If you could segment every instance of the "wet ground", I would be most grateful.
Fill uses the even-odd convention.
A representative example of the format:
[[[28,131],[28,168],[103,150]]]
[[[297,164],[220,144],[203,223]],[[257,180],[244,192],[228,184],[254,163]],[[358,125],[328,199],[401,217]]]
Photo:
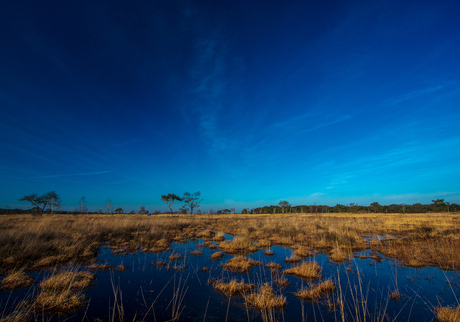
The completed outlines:
[[[457,299],[460,294],[460,277],[458,271],[444,271],[436,267],[415,268],[403,267],[397,261],[385,259],[380,255],[380,260],[365,257],[372,255],[369,251],[356,253],[352,260],[339,264],[331,261],[326,255],[319,253],[303,260],[317,261],[322,268],[322,277],[314,282],[332,279],[338,285],[333,293],[316,302],[299,300],[294,293],[312,283],[293,276],[284,276],[292,283],[283,289],[272,282],[276,277],[264,265],[253,267],[249,273],[236,273],[224,269],[221,265],[234,256],[226,254],[221,260],[211,260],[210,255],[216,251],[204,246],[202,238],[185,243],[173,243],[166,252],[155,254],[141,252],[116,254],[107,246],[102,246],[97,261],[115,266],[123,265],[129,268],[121,272],[115,269],[96,271],[95,285],[83,292],[89,299],[88,304],[77,311],[66,315],[37,313],[31,320],[50,321],[165,321],[170,320],[187,321],[262,321],[266,317],[259,311],[246,307],[241,296],[228,297],[222,293],[215,291],[210,281],[217,279],[229,280],[234,279],[243,280],[257,286],[267,282],[272,283],[276,293],[287,297],[285,309],[269,312],[269,319],[281,321],[339,321],[343,313],[347,321],[371,320],[376,321],[431,321],[435,319],[434,308],[438,306],[458,305]],[[1,317],[10,313],[18,302],[25,298],[31,300],[38,292],[38,285],[42,279],[50,275],[49,270],[28,274],[37,277],[34,286],[28,289],[0,292]],[[251,258],[264,263],[275,262],[286,268],[296,265],[284,262],[294,251],[280,246],[272,246],[273,256],[264,255],[262,250],[246,255]],[[400,300],[391,299],[389,293],[397,289],[401,295]],[[174,261],[167,260],[172,253],[181,254],[181,258]],[[202,255],[191,255],[194,250],[202,250]],[[342,312],[339,302],[341,298],[344,304]],[[156,265],[158,261],[166,262],[163,266]],[[79,270],[87,270],[83,265]]]

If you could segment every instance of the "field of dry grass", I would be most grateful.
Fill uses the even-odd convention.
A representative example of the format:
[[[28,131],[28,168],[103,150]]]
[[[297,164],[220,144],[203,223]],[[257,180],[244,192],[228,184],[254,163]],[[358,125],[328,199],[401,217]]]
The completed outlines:
[[[33,270],[61,265],[67,263],[77,263],[88,262],[97,255],[98,247],[106,241],[116,253],[140,250],[147,252],[157,252],[164,251],[172,241],[182,241],[186,239],[202,238],[209,241],[214,239],[223,253],[243,254],[261,249],[268,251],[271,245],[283,245],[296,250],[294,255],[302,258],[310,256],[313,249],[328,254],[333,261],[347,261],[355,251],[370,249],[377,251],[388,257],[401,260],[403,265],[414,266],[433,265],[451,269],[460,267],[460,217],[458,213],[398,214],[310,214],[242,215],[161,215],[155,216],[127,215],[45,215],[41,216],[23,215],[0,216],[0,273],[5,274],[21,270]],[[238,237],[231,242],[224,241],[222,232]]]
[[[447,269],[458,269],[460,265],[460,217],[458,213],[431,213],[427,214],[348,214],[206,215],[164,215],[152,216],[130,215],[45,215],[41,216],[23,215],[0,216],[0,289],[12,289],[31,286],[33,279],[27,275],[29,271],[53,268],[52,272],[59,272],[62,265],[92,264],[85,267],[90,270],[110,269],[110,265],[90,262],[97,256],[99,247],[105,243],[114,254],[138,251],[156,253],[166,251],[173,241],[180,243],[198,238],[204,239],[191,254],[199,257],[202,247],[217,249],[210,258],[219,261],[227,253],[235,256],[220,265],[226,269],[243,273],[249,272],[252,266],[260,266],[264,263],[250,259],[246,254],[261,250],[269,256],[271,246],[280,245],[292,249],[291,256],[284,259],[288,263],[300,263],[283,270],[283,266],[273,261],[264,265],[271,270],[276,285],[283,287],[290,284],[284,275],[292,275],[310,282],[320,279],[322,268],[315,260],[315,255],[319,252],[326,254],[332,262],[346,262],[354,257],[369,258],[379,261],[382,256],[400,260],[402,265],[414,267],[435,266]],[[87,272],[64,272],[54,275],[40,283],[40,293],[32,304],[44,311],[66,312],[77,309],[86,303],[88,298],[80,291],[92,285],[94,274]],[[256,286],[232,280],[228,283],[219,279],[213,285],[215,289],[228,295],[243,294],[246,305],[267,312],[285,305],[286,297],[276,295],[270,284]],[[335,285],[330,279],[322,283],[314,283],[293,295],[306,300],[318,300],[335,289]],[[458,318],[459,308],[438,307],[435,313],[441,321],[451,321],[451,317]],[[168,258],[169,262],[157,261],[156,266],[164,266],[181,259],[183,254],[172,253]],[[372,251],[370,256],[361,256],[354,252],[368,249]],[[224,233],[234,236],[233,241],[225,240]],[[125,266],[113,267],[122,271]],[[175,264],[174,269],[184,268]]]

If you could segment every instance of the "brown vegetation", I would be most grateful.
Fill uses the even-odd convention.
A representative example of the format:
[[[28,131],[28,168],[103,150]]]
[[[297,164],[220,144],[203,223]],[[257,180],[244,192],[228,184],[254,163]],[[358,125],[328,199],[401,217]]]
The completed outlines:
[[[307,262],[302,262],[300,265],[292,267],[288,269],[284,270],[284,274],[293,275],[297,277],[299,277],[309,279],[316,279],[320,277],[321,277],[321,270],[322,270],[318,263],[315,261],[311,261]]]
[[[88,288],[91,286],[95,277],[94,274],[87,272],[74,272],[63,272],[53,276],[45,280],[40,283],[40,292],[35,301],[36,305],[46,310],[61,312],[69,312],[77,309],[86,303],[86,297],[78,291]]]
[[[239,282],[235,280],[232,280],[228,283],[226,283],[222,280],[216,280],[218,281],[214,281],[213,286],[215,290],[228,294],[230,297],[234,294],[244,294],[252,290],[254,286],[253,284],[248,284],[244,283],[244,281]]]
[[[255,261],[251,259],[244,256],[236,256],[231,259],[226,263],[222,266],[232,271],[235,271],[243,273],[249,272],[252,267],[255,266],[260,266],[262,263],[259,261]]]
[[[16,271],[7,275],[2,281],[0,285],[0,289],[7,289],[9,290],[21,288],[30,287],[33,283],[34,278],[28,276],[22,271]]]
[[[221,252],[216,252],[214,253],[209,257],[213,260],[219,260],[225,255]]]
[[[323,282],[315,285],[311,285],[308,289],[303,289],[293,294],[296,296],[304,300],[318,300],[326,294],[329,293],[333,292],[335,289],[335,282],[334,284],[331,280],[327,280]]]
[[[285,306],[286,302],[286,297],[282,296],[283,295],[276,296],[272,287],[267,283],[265,283],[255,292],[245,296],[245,304],[257,309],[264,310],[275,308],[280,308]]]
[[[341,250],[350,255],[355,251],[369,249],[402,261],[403,265],[418,267],[428,265],[438,266],[451,269],[460,267],[460,258],[457,253],[460,248],[460,226],[457,214],[450,213],[400,214],[355,214],[325,213],[320,215],[312,214],[228,215],[177,216],[167,215],[150,216],[134,215],[82,215],[78,216],[48,215],[39,216],[25,215],[8,215],[0,217],[0,272],[5,273],[19,267],[23,267],[27,270],[51,267],[71,263],[85,263],[96,257],[99,246],[106,242],[117,250],[126,251],[139,250],[142,246],[146,251],[155,252],[165,251],[172,241],[198,237],[222,239],[222,234],[215,234],[216,231],[239,237],[230,242],[222,240],[220,247],[222,251],[232,253],[245,253],[268,247],[275,244],[289,246],[300,245],[306,249],[315,249],[333,255]],[[296,256],[302,256],[298,247]],[[370,235],[371,241],[366,240]]]
[[[436,317],[439,322],[456,322],[460,321],[460,306],[455,307],[457,308],[451,307],[437,307],[435,310]]]

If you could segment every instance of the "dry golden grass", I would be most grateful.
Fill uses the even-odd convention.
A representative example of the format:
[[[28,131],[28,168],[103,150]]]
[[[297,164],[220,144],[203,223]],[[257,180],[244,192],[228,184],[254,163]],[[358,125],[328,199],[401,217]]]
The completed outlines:
[[[275,243],[290,246],[296,243],[306,247],[320,249],[327,253],[338,247],[353,251],[370,248],[383,254],[388,257],[401,260],[404,265],[413,266],[433,265],[448,268],[460,268],[460,257],[458,253],[460,246],[460,224],[459,215],[454,213],[398,214],[354,214],[326,213],[322,214],[221,215],[183,216],[169,215],[148,216],[136,215],[45,215],[41,216],[23,215],[12,215],[0,216],[0,271],[5,274],[17,267],[23,267],[27,270],[48,267],[70,263],[84,263],[96,257],[99,246],[106,242],[118,249],[134,250],[143,247],[152,252],[160,252],[165,250],[174,238],[193,238],[201,233],[213,237],[213,232],[217,231],[236,236],[245,241],[242,246],[229,247],[229,251],[246,252],[263,248]],[[392,241],[378,240],[386,236],[396,236]],[[374,236],[369,246],[363,237]],[[252,240],[260,240],[255,246]]]
[[[210,256],[211,259],[214,260],[218,260],[223,259],[221,258],[225,255],[221,252],[216,252],[211,255]]]
[[[251,240],[246,238],[240,238],[236,237],[231,241],[224,241],[219,244],[219,247],[221,251],[228,254],[232,254],[249,252],[253,252],[258,250],[257,246],[255,246]]]
[[[323,282],[315,285],[313,285],[306,289],[303,289],[293,294],[296,296],[304,300],[314,300],[312,301],[318,300],[328,293],[334,292],[335,288],[335,282],[334,284],[331,280],[327,280]]]
[[[0,289],[4,289],[11,290],[21,288],[30,287],[33,283],[34,278],[28,276],[22,271],[16,271],[7,275],[2,281],[0,285]]]
[[[302,246],[298,247],[294,252],[296,256],[303,257],[305,258],[306,257],[312,256],[313,254],[309,248]]]
[[[65,290],[61,292],[41,292],[37,297],[35,301],[36,305],[46,310],[65,313],[70,312],[76,310],[86,304],[87,300],[83,294],[79,293],[75,293],[69,290]]]
[[[266,250],[268,251],[264,251],[263,254],[267,256],[273,256],[274,254],[274,252],[270,250]]]
[[[85,289],[91,286],[95,277],[95,275],[89,272],[71,272],[63,272],[48,278],[40,283],[40,292],[35,301],[36,305],[45,310],[49,310],[59,312],[69,312],[77,309],[84,305],[87,301],[85,296],[79,292],[75,291]]]
[[[241,273],[245,273],[250,271],[250,269],[254,266],[260,266],[262,263],[259,261],[255,261],[251,259],[244,256],[235,256],[222,266],[232,271],[236,271]]]
[[[290,263],[297,263],[301,261],[302,259],[294,254],[293,253],[290,257],[286,258],[285,257],[285,262]]]
[[[52,276],[47,279],[43,280],[40,284],[40,289],[43,291],[52,292],[66,290],[81,290],[85,289],[89,287],[93,284],[93,280],[95,279],[95,275],[89,272],[83,272],[85,271],[77,272],[70,271],[68,272],[63,272],[56,275]]]
[[[267,248],[271,247],[272,244],[270,240],[266,239],[261,239],[259,240],[258,241],[257,246],[261,248]]]
[[[220,232],[216,234],[213,239],[216,242],[220,242],[225,240],[224,233]]]
[[[321,277],[321,270],[322,270],[318,263],[315,261],[311,261],[307,262],[302,262],[300,265],[292,267],[288,269],[284,270],[284,274],[293,275],[297,277],[299,277],[309,279],[316,279],[320,277]]]
[[[460,306],[459,306],[455,308],[451,307],[437,307],[435,310],[436,317],[439,322],[459,322],[460,320]]]
[[[280,277],[275,280],[275,282],[278,286],[283,287],[287,286],[291,284],[287,278],[283,276]]]
[[[246,305],[250,306],[257,309],[264,310],[275,308],[280,308],[285,306],[286,302],[286,297],[282,296],[283,295],[276,296],[272,287],[268,283],[264,283],[255,293],[248,294],[245,298]]]
[[[226,283],[222,280],[218,280],[213,283],[213,285],[214,289],[221,292],[225,293],[231,296],[235,294],[244,294],[252,290],[254,286],[253,284],[248,284],[244,283],[244,281],[239,282],[236,280],[232,280],[228,283]]]
[[[104,264],[92,264],[86,267],[89,269],[92,270],[107,270],[113,268],[113,266],[106,263]]]
[[[271,262],[266,264],[265,263],[265,267],[269,269],[271,269],[278,270],[283,268],[283,266],[277,263]]]
[[[214,237],[215,233],[212,231],[208,229],[205,230],[200,232],[196,234],[196,237],[199,238],[210,239]]]
[[[202,255],[202,251],[200,250],[195,250],[191,252],[192,255],[197,256]]]
[[[169,262],[170,261],[174,261],[182,258],[183,257],[182,255],[177,253],[174,253],[172,254],[168,257]]]
[[[346,261],[350,259],[352,255],[351,252],[347,252],[347,250],[342,247],[337,247],[333,249],[332,249],[330,253],[330,258],[334,261],[339,263],[342,262]]]

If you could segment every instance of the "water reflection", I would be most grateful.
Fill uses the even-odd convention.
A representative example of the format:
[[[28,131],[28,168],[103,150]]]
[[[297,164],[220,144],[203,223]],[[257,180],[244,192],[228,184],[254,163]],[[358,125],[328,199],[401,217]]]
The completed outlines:
[[[315,282],[288,275],[283,276],[290,284],[282,288],[274,282],[284,270],[278,270],[274,273],[264,265],[271,262],[280,264],[286,269],[298,264],[284,262],[294,253],[291,249],[279,246],[271,246],[272,256],[263,255],[265,250],[248,253],[247,257],[265,264],[253,267],[248,273],[231,272],[221,266],[236,255],[224,254],[221,260],[211,260],[210,256],[220,249],[210,249],[202,238],[185,242],[173,242],[167,251],[155,254],[141,251],[114,254],[113,250],[105,246],[101,247],[97,261],[116,267],[123,264],[127,269],[122,271],[114,269],[93,271],[96,275],[96,285],[84,291],[90,301],[84,308],[67,315],[47,314],[42,318],[39,313],[36,319],[54,321],[163,321],[171,320],[184,321],[238,321],[245,320],[256,321],[270,319],[281,321],[299,321],[306,320],[325,321],[350,320],[377,320],[430,321],[434,319],[433,308],[439,305],[458,305],[455,294],[459,291],[459,274],[455,271],[444,271],[434,267],[418,268],[401,267],[397,261],[384,259],[381,255],[367,251],[356,253],[353,259],[340,264],[333,262],[324,254],[318,253],[303,260],[317,262],[322,268],[320,281],[331,279],[336,285],[335,291],[319,301],[313,302],[300,300],[293,294]],[[241,295],[230,297],[214,290],[211,281],[216,280],[230,281],[234,279],[259,286],[267,282],[271,284],[277,294],[283,294],[288,300],[284,309],[271,312],[269,318],[258,310],[247,308]],[[1,306],[5,316],[23,298],[32,299],[37,293],[38,285],[43,278],[50,275],[49,270],[31,274],[36,278],[34,288],[0,292]],[[401,296],[399,300],[392,300],[388,294],[397,290]],[[180,254],[179,258],[171,260],[172,254]],[[226,235],[226,240],[233,237]],[[86,270],[85,266],[78,269]]]

